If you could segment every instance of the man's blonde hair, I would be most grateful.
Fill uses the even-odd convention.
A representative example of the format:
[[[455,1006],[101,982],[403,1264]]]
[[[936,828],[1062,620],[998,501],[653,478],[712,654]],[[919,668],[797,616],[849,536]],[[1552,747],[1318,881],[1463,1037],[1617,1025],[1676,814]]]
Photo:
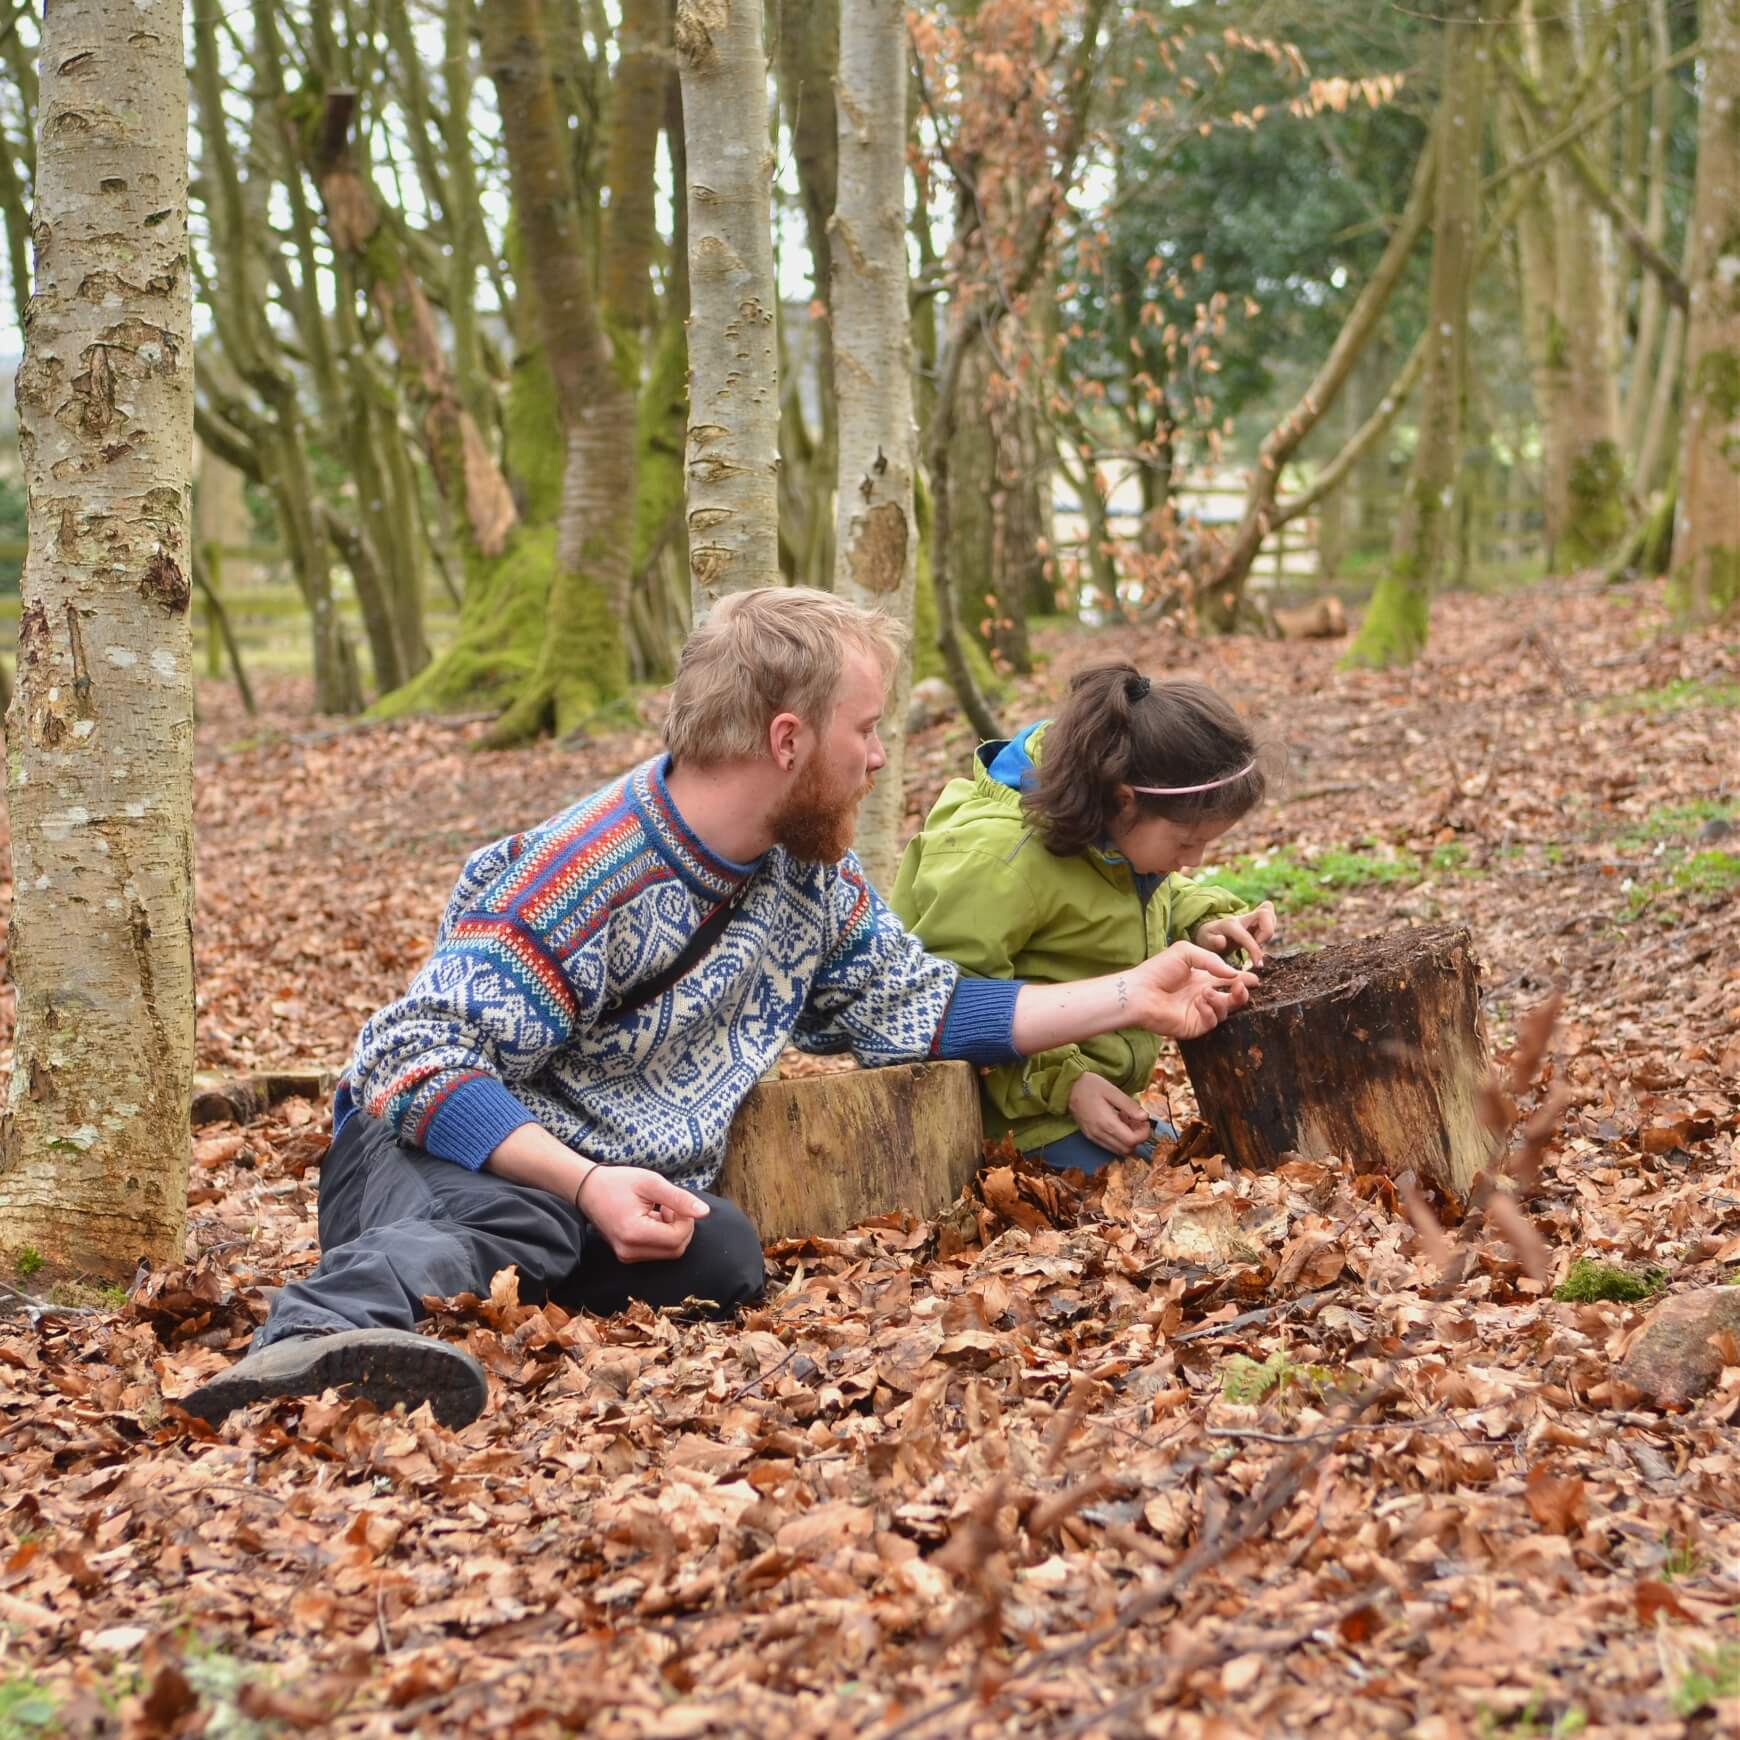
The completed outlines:
[[[768,754],[768,728],[775,715],[789,711],[819,730],[828,724],[838,699],[848,647],[866,652],[879,663],[885,680],[892,676],[903,648],[903,632],[891,618],[812,588],[765,587],[726,595],[688,638],[680,656],[663,741],[677,763],[704,766],[758,758]]]

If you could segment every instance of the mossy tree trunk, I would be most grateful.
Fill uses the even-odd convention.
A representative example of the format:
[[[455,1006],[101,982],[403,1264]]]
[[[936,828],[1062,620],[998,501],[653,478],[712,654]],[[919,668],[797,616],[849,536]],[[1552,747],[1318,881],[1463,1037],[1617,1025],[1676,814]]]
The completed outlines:
[[[505,745],[551,729],[565,737],[627,687],[627,668],[622,626],[627,614],[637,445],[632,436],[640,362],[640,312],[626,313],[607,334],[606,311],[595,297],[539,0],[504,0],[484,12],[486,49],[498,94],[516,214],[538,329],[564,435],[562,492],[540,658],[524,691],[496,724],[491,741]],[[613,228],[637,237],[650,228],[639,190],[613,189]],[[638,27],[648,0],[625,8],[622,68],[643,71],[647,49]],[[656,86],[653,116],[633,115],[632,124],[645,129],[648,154],[657,136]],[[618,110],[613,125],[632,123]]]
[[[907,80],[904,0],[852,0],[841,25],[838,86],[838,196],[831,223],[835,393],[839,418],[835,591],[840,597],[883,611],[910,631],[915,609],[917,542],[914,489],[916,458],[912,407],[905,215],[905,103]],[[894,677],[881,734],[888,761],[861,813],[854,846],[873,882],[886,893],[892,890],[904,810],[905,718],[911,679],[910,645]]]
[[[1692,619],[1704,619],[1740,608],[1740,0],[1707,0],[1699,12],[1704,52],[1693,219],[1695,255],[1687,333],[1680,452],[1681,487],[1674,545],[1673,592],[1677,607]]]
[[[552,731],[568,736],[626,689],[631,577],[641,549],[642,501],[636,484],[646,439],[636,432],[645,331],[652,312],[648,274],[656,236],[652,204],[653,164],[664,100],[664,16],[658,0],[625,3],[603,150],[610,191],[594,295],[592,255],[581,224],[564,113],[555,85],[543,13],[538,0],[509,0],[483,10],[485,58],[498,92],[514,208],[516,352],[506,405],[506,461],[518,487],[524,518],[494,558],[470,563],[459,633],[449,651],[421,678],[377,709],[389,713],[461,704],[503,707],[489,740],[499,747]],[[669,360],[655,367],[650,383],[669,399]]]
[[[21,590],[17,686],[6,724],[13,891],[9,948],[17,995],[14,1059],[0,1150],[0,1247],[11,1261],[30,1248],[55,1271],[131,1278],[141,1257],[160,1267],[182,1261],[194,1048],[192,829],[193,679],[189,608],[193,342],[187,227],[187,93],[181,0],[56,0],[42,22],[34,291],[16,392],[30,534]]]
[[[1359,635],[1346,657],[1349,664],[1382,667],[1410,663],[1426,644],[1431,595],[1441,579],[1447,553],[1465,413],[1467,319],[1476,250],[1480,172],[1490,40],[1482,20],[1483,0],[1452,0],[1443,26],[1443,77],[1436,130],[1437,182],[1433,215],[1433,250],[1428,315],[1427,351],[1417,444],[1396,526],[1390,570],[1378,583]]]

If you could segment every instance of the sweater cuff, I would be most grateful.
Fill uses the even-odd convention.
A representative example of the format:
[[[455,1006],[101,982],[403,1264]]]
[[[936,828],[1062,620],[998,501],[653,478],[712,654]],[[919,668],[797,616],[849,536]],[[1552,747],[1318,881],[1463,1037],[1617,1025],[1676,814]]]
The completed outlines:
[[[517,1128],[537,1120],[495,1076],[480,1074],[466,1078],[448,1092],[430,1116],[422,1144],[424,1151],[473,1171],[480,1170],[498,1145]]]
[[[964,1060],[977,1065],[1004,1065],[1021,1061],[1021,1054],[1014,1048],[1012,1030],[1015,1008],[1023,982],[971,977],[963,974],[958,981],[938,1034],[936,1053],[940,1058]]]

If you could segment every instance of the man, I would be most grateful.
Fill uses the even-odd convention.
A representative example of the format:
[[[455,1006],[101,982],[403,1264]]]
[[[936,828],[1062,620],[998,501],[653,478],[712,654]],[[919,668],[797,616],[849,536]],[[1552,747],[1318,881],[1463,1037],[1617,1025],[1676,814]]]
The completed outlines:
[[[639,1298],[657,1306],[698,1302],[723,1316],[761,1293],[764,1267],[757,1232],[737,1207],[706,1192],[719,1170],[733,1113],[790,1041],[817,1053],[848,1050],[872,1067],[940,1056],[989,1065],[1133,1024],[1183,1038],[1211,1029],[1255,981],[1206,951],[1182,943],[1127,972],[1056,987],[967,978],[905,934],[847,851],[857,810],[885,759],[877,731],[900,643],[887,620],[814,590],[764,589],[725,598],[683,650],[664,733],[667,751],[539,827],[483,848],[465,864],[429,959],[403,997],[366,1022],[334,1105],[334,1140],[319,1183],[320,1266],[280,1291],[248,1357],[181,1401],[211,1422],[253,1400],[350,1384],[381,1405],[424,1402],[448,1425],[472,1420],[487,1399],[483,1371],[461,1348],[410,1332],[427,1297],[486,1291],[496,1270],[516,1266],[524,1296],[608,1314]]]

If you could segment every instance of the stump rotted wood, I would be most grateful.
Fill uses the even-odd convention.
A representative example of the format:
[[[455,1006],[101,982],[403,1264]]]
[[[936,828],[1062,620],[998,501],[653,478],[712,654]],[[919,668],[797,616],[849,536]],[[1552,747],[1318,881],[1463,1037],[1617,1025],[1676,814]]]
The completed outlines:
[[[1482,1123],[1479,1110],[1489,1064],[1479,1005],[1478,969],[1467,930],[1436,926],[1393,932],[1315,953],[1276,958],[1248,1006],[1208,1035],[1180,1048],[1200,1106],[1229,1159],[1249,1168],[1271,1168],[1291,1152],[1315,1159],[1332,1155],[1395,1175],[1411,1169],[1462,1196],[1499,1151],[1499,1139]]]
[[[969,1064],[945,1062],[891,1067],[758,1084],[737,1113],[717,1190],[745,1210],[766,1242],[789,1237],[833,1235],[869,1217],[900,1210],[925,1219],[947,1207],[976,1172],[982,1157],[982,1133],[976,1079]]]

